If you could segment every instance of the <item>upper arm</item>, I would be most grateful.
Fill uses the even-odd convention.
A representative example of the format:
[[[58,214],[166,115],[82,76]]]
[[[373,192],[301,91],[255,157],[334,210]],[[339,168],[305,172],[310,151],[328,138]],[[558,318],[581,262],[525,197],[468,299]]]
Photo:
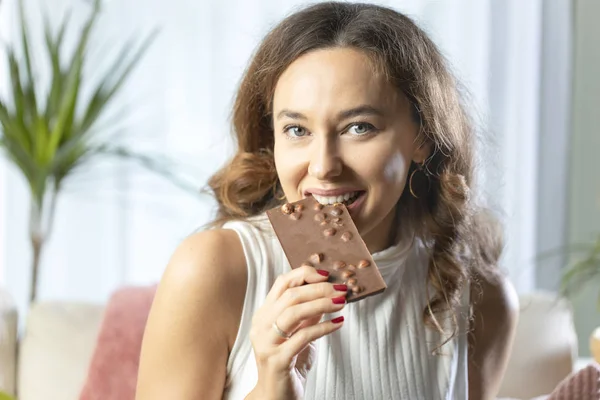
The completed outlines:
[[[242,248],[236,233],[228,230],[212,230],[193,235],[182,242],[171,259],[160,282],[149,316],[142,345],[136,399],[143,400],[171,398],[182,399],[221,399],[226,377],[226,365],[230,348],[237,332],[245,294],[246,276],[245,261]]]
[[[495,398],[500,387],[512,348],[518,317],[518,298],[514,289],[508,280],[502,277],[493,283],[482,278],[481,284],[473,288],[472,295],[473,316],[471,326],[469,364],[469,398],[473,400],[486,400]]]

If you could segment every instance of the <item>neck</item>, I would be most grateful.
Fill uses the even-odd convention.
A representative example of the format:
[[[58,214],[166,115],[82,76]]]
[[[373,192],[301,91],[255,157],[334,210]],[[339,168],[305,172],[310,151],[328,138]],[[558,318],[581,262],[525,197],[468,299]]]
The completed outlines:
[[[398,225],[396,215],[396,208],[393,208],[380,224],[375,227],[369,232],[364,235],[363,239],[368,249],[372,254],[386,249],[395,244],[396,244],[398,237]]]

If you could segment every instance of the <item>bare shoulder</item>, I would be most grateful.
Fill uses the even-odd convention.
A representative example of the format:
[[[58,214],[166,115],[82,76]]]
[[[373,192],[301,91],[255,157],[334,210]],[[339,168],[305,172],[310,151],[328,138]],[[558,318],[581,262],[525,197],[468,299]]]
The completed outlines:
[[[472,286],[472,302],[474,311],[484,316],[489,314],[507,321],[518,317],[519,301],[515,288],[505,276],[499,275],[492,278],[488,278],[480,276],[476,284]]]
[[[242,246],[237,234],[234,230],[219,229],[200,232],[192,235],[185,239],[178,247],[174,253],[166,269],[159,286],[157,295],[160,301],[163,295],[167,299],[176,300],[187,305],[186,309],[201,308],[208,311],[213,315],[213,322],[221,322],[229,339],[236,339],[231,336],[236,334],[246,289],[246,262]],[[198,318],[202,313],[192,314]],[[220,321],[214,321],[216,317]]]
[[[185,239],[175,251],[159,284],[145,330],[140,361],[137,399],[182,398],[221,398],[226,377],[226,366],[229,352],[239,326],[246,286],[246,263],[242,246],[236,232],[229,230],[211,230],[195,234]]]
[[[519,312],[519,303],[517,294],[513,286],[505,276],[497,276],[492,278],[479,277],[476,283],[471,286],[471,293],[473,316],[471,323],[471,327],[469,359],[469,398],[478,399],[491,399],[495,397],[501,384],[510,355],[517,325]]]
[[[242,246],[236,231],[225,229],[215,229],[201,232],[191,235],[180,244],[174,253],[167,267],[161,283],[165,287],[182,284],[188,286],[214,288],[223,283],[228,284],[245,281],[245,260]]]

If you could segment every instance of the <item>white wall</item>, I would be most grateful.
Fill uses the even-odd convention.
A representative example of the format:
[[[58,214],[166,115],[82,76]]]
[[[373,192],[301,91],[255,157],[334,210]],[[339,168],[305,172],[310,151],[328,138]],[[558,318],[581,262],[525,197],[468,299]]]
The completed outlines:
[[[574,28],[573,3],[569,0],[544,2],[542,58],[542,75],[540,93],[540,122],[538,142],[539,161],[538,165],[537,240],[537,254],[545,254],[566,245],[568,231],[567,227],[568,213],[570,144],[572,136],[571,122],[573,67],[573,32]],[[555,257],[541,258],[537,270],[536,282],[539,288],[550,290],[557,290],[567,257],[559,254]]]
[[[569,206],[568,243],[592,243],[600,232],[600,168],[598,156],[600,152],[600,115],[598,111],[600,102],[600,79],[598,73],[600,69],[600,48],[598,44],[600,29],[597,18],[600,13],[600,3],[590,0],[577,0],[575,10],[574,72],[572,127],[573,135],[571,140],[568,196]],[[573,298],[576,328],[579,338],[581,355],[590,356],[589,339],[593,330],[600,326],[600,287],[597,275],[595,279],[590,279],[590,284],[575,291]],[[583,254],[572,255],[566,259],[571,263],[581,260]]]
[[[231,153],[227,119],[234,91],[250,55],[263,34],[282,17],[302,2],[273,0],[171,1],[148,0],[143,4],[130,0],[106,1],[106,12],[99,26],[93,67],[128,37],[160,26],[161,34],[128,86],[116,108],[135,110],[133,121],[122,133],[135,136],[134,147],[161,148],[193,167],[193,175],[199,186]],[[532,288],[534,274],[531,262],[535,239],[534,193],[537,131],[536,125],[539,63],[540,0],[522,2],[468,1],[413,0],[380,2],[397,7],[415,17],[441,47],[472,96],[473,110],[487,135],[484,139],[487,151],[482,161],[484,191],[492,197],[492,202],[505,211],[509,243],[504,263],[522,291]],[[78,178],[60,200],[55,230],[43,260],[40,291],[40,299],[73,299],[104,301],[117,286],[128,283],[139,284],[157,281],[175,245],[191,231],[209,220],[214,203],[208,198],[197,199],[124,166],[109,164]],[[23,309],[27,298],[30,256],[26,235],[27,194],[19,177],[10,169],[0,169],[5,189],[0,195],[3,236],[0,275]],[[51,13],[55,21],[68,5],[75,10],[73,21],[81,21],[86,10],[85,1],[52,0]],[[40,0],[27,0],[27,16],[36,17],[41,4],[50,5]],[[4,21],[16,0],[4,0],[0,14]]]

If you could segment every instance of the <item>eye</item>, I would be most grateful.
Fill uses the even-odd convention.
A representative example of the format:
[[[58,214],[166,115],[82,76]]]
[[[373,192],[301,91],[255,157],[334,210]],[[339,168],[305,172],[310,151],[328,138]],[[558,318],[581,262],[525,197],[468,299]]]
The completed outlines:
[[[306,136],[308,134],[306,129],[302,127],[298,126],[288,126],[284,128],[284,133],[291,138],[298,138]]]
[[[360,122],[362,123],[356,123],[351,125],[346,131],[354,135],[361,136],[369,133],[375,129],[376,128],[372,125],[368,123]]]

